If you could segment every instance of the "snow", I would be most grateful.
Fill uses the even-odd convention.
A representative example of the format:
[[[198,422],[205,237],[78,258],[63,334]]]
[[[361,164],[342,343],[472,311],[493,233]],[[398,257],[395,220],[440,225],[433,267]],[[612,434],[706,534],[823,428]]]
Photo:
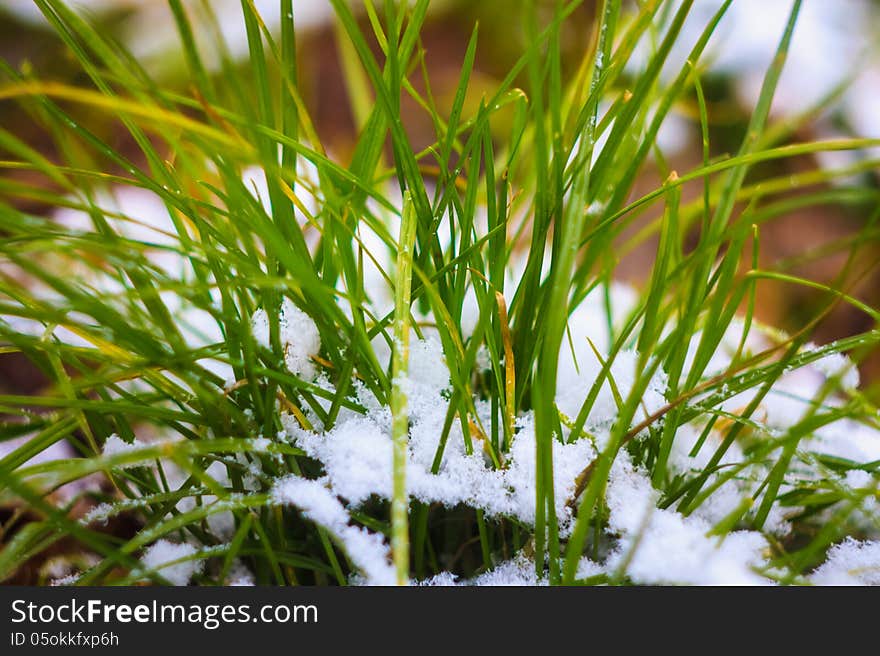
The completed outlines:
[[[147,445],[135,438],[132,443],[127,443],[115,433],[107,437],[102,448],[102,455],[106,457],[111,457],[136,451],[145,447]],[[140,463],[136,462],[120,466],[122,468],[137,467]]]
[[[50,585],[52,587],[71,586],[75,584],[79,579],[81,575],[80,573],[72,573],[65,576],[59,578],[55,578],[51,580]]]
[[[657,509],[657,494],[645,473],[632,466],[625,451],[618,454],[606,492],[609,510],[608,550],[601,563],[583,559],[578,576],[622,575],[639,584],[768,584],[765,535],[754,531],[735,531],[721,538],[707,535],[712,527],[757,492],[768,471],[764,464],[750,464],[686,517],[672,509]],[[407,486],[412,499],[453,508],[462,505],[483,510],[488,517],[511,517],[528,526],[535,522],[535,426],[531,411],[516,416],[516,431],[501,467],[496,469],[475,438],[474,453],[468,453],[459,421],[453,423],[437,473],[431,470],[449,407],[450,375],[437,330],[426,324],[421,337],[411,334],[410,373],[404,381],[409,403],[411,424],[407,453]],[[296,506],[308,520],[324,527],[349,555],[363,583],[386,585],[394,581],[386,538],[354,523],[350,514],[372,498],[391,498],[391,411],[355,380],[356,401],[368,410],[365,415],[343,408],[331,430],[324,430],[318,416],[306,408],[315,431],[304,430],[296,419],[283,413],[280,440],[291,442],[324,467],[317,481],[290,476],[275,480],[271,493],[275,502]],[[569,317],[569,334],[559,355],[556,404],[563,416],[574,419],[602,366],[590,342],[604,359],[612,345],[601,290],[587,296]],[[761,435],[775,435],[801,420],[828,379],[840,376],[837,386],[843,393],[858,386],[857,370],[844,355],[829,354],[810,366],[787,371],[751,418]],[[577,477],[605,445],[618,410],[609,379],[605,381],[586,421],[587,436],[574,440],[563,427],[563,440],[553,442],[554,488],[561,537],[570,535],[573,517],[569,504]],[[332,392],[333,386],[325,375],[318,375],[313,358],[320,353],[321,341],[315,321],[289,299],[283,300],[279,317],[280,337],[288,370]],[[802,441],[802,449],[867,462],[880,458],[880,433],[870,424],[847,419],[823,427]],[[461,581],[447,571],[420,585],[544,585],[529,557],[520,554],[473,579]],[[690,474],[703,469],[720,443],[721,431],[713,429],[699,453],[689,455],[706,422],[703,417],[677,430],[669,463],[672,474]],[[744,326],[735,320],[701,374],[703,380],[727,369],[739,346]],[[636,379],[639,354],[623,348],[611,364],[611,378],[624,397]],[[635,419],[635,423],[666,405],[666,374],[659,370],[650,381]],[[612,325],[619,329],[637,304],[637,293],[617,282],[611,286]],[[159,541],[143,558],[160,564],[172,559],[170,549],[187,556],[196,547]],[[223,541],[234,533],[234,515],[220,511],[206,518],[210,532]],[[258,461],[238,456],[248,489],[260,490],[267,481]],[[789,530],[787,517],[799,509],[772,507],[765,531],[783,536]],[[265,309],[257,309],[251,320],[253,335],[262,346],[269,347],[269,322]],[[114,434],[105,441],[104,456],[125,453],[156,441],[140,439],[130,445]],[[166,567],[176,582],[187,583],[200,566],[196,561]],[[753,389],[724,400],[720,408],[735,415],[754,397]],[[491,405],[474,398],[475,416],[467,418],[477,426],[491,425]],[[745,352],[757,352],[771,343],[761,327],[753,326]],[[198,496],[208,505],[217,499],[201,490],[177,502],[178,512],[194,508]],[[224,463],[214,461],[205,473],[226,488],[230,483]],[[741,443],[732,444],[720,464],[735,465],[746,459]],[[166,473],[172,489],[177,489],[189,476],[167,462]],[[367,295],[387,303],[387,283],[378,275]],[[862,472],[849,472],[843,483],[860,490],[872,484]],[[85,520],[99,522],[120,509],[114,506],[95,508]],[[690,342],[685,372],[691,369],[701,335],[697,333]],[[229,584],[254,582],[245,570],[229,577]],[[797,456],[795,464],[809,475],[811,464]],[[465,303],[465,313],[476,319],[477,305]],[[864,523],[871,526],[872,507],[865,503]],[[826,406],[841,402],[837,392],[825,400]],[[378,266],[391,270],[392,262],[379,258]],[[376,351],[385,364],[391,350]],[[262,438],[259,451],[270,443]]]
[[[497,564],[491,569],[471,579],[463,580],[448,571],[441,572],[425,580],[413,582],[417,585],[428,587],[473,586],[477,587],[484,586],[502,587],[543,586],[548,586],[548,579],[537,575],[534,560],[527,556],[521,551],[509,560],[503,561]],[[606,569],[585,557],[579,563],[576,573],[576,579],[581,580],[604,573]]]
[[[305,517],[327,529],[330,533],[342,546],[368,583],[372,585],[393,585],[395,581],[395,573],[390,561],[390,551],[382,536],[368,531],[361,527],[349,525],[350,517],[348,513],[332,492],[319,482],[292,475],[278,481],[272,491],[272,495],[277,503],[292,505],[298,508]]]
[[[433,337],[423,340],[412,337],[410,357],[411,374],[406,384],[411,425],[407,462],[407,486],[412,497],[426,503],[440,503],[449,507],[465,504],[482,509],[492,516],[513,516],[527,523],[534,522],[535,439],[534,424],[530,412],[520,417],[508,457],[508,467],[494,470],[476,445],[473,453],[467,453],[459,422],[453,423],[438,473],[432,473],[432,465],[448,410],[447,389],[449,385],[449,374],[439,340]],[[326,482],[334,492],[354,506],[361,505],[373,495],[388,499],[392,490],[390,412],[381,407],[365,416],[343,415],[331,431],[325,433],[305,431],[293,417],[285,416],[283,420],[293,443],[324,465]],[[587,439],[567,444],[554,442],[554,484],[558,513],[565,533],[571,518],[571,511],[564,503],[573,494],[575,477],[594,458],[594,448]],[[481,402],[477,410],[486,413],[479,419],[487,425],[489,408]]]
[[[285,298],[282,302],[278,319],[279,325],[279,336],[284,353],[285,364],[290,372],[307,380],[315,379],[317,371],[311,358],[319,353],[321,344],[319,331],[311,317],[293,304],[289,299]],[[266,310],[262,308],[256,311],[251,320],[253,335],[258,344],[266,348],[271,348],[269,320]]]
[[[827,379],[838,377],[840,380],[840,386],[845,390],[849,391],[857,389],[860,381],[858,368],[844,355],[837,353],[829,353],[820,359],[812,363],[812,367],[820,373]],[[803,350],[815,350],[816,346],[812,344],[808,344]]]
[[[825,563],[812,573],[809,580],[816,585],[833,586],[880,585],[880,541],[859,541],[849,537],[845,541],[831,548]]]
[[[537,576],[534,562],[520,554],[518,556],[508,561],[501,563],[491,570],[476,577],[470,583],[476,586],[524,586],[547,585],[547,580]]]
[[[621,536],[617,548],[606,564],[610,572],[621,568],[636,582],[646,584],[735,585],[765,584],[770,582],[753,570],[763,563],[763,552],[767,547],[766,539],[758,532],[736,531],[721,538],[708,536],[711,525],[699,517],[685,517],[675,511],[656,508],[657,494],[646,475],[633,467],[623,451],[615,460],[607,491],[607,502],[610,512],[609,529]]]
[[[193,545],[185,543],[174,543],[163,539],[156,542],[146,549],[140,559],[145,568],[155,571],[170,583],[176,586],[186,586],[193,577],[202,572],[204,561],[196,559],[175,563],[175,561],[196,555],[197,550]]]
[[[767,474],[767,468],[759,466],[750,466],[741,471],[738,476],[726,481],[693,511],[692,515],[705,521],[711,526],[716,524],[742,505],[746,498],[751,498],[753,490],[757,489]],[[704,471],[717,448],[721,446],[722,436],[717,430],[711,431],[704,445],[694,456],[689,455],[700,436],[703,427],[685,425],[677,432],[672,447],[669,464],[675,473],[687,473],[692,474]],[[780,536],[789,533],[788,516],[796,515],[800,508],[785,508],[774,504],[764,524],[764,530],[768,533]],[[734,466],[746,460],[741,444],[734,442],[719,461],[719,466]],[[706,487],[713,485],[724,470],[722,469],[707,478]],[[745,518],[752,517],[753,512],[747,512]],[[787,492],[787,486],[780,491]]]
[[[254,575],[240,560],[236,559],[228,575],[226,585],[233,587],[247,587],[256,585]]]
[[[415,582],[415,585],[426,587],[448,587],[460,585],[457,581],[457,577],[453,573],[446,571],[442,571],[434,576],[424,580]]]
[[[120,506],[121,502],[116,504],[104,503],[99,504],[87,512],[80,521],[86,525],[96,522],[105,525],[109,518],[118,512],[121,512]]]

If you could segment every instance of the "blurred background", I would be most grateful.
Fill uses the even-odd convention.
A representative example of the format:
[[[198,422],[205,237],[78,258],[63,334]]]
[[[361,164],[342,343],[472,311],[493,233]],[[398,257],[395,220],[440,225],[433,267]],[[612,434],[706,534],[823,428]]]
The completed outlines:
[[[817,104],[824,107],[796,125],[784,142],[880,136],[880,3],[873,0],[805,0],[787,63],[773,107],[773,120],[780,124],[795,119]],[[743,136],[766,69],[778,44],[791,4],[789,0],[734,0],[710,45],[703,85],[708,100],[712,157],[735,152]],[[459,78],[461,61],[475,22],[479,22],[478,50],[465,115],[505,76],[524,50],[529,3],[519,0],[433,0],[423,37],[427,75],[437,107],[449,107]],[[357,141],[356,118],[340,68],[340,49],[345,47],[328,0],[294,0],[301,92],[326,150],[345,165]],[[847,256],[846,249],[827,246],[846,242],[877,209],[863,202],[798,209],[761,227],[760,265],[833,285]],[[162,85],[187,89],[186,70],[171,12],[163,0],[74,0],[70,3],[120,41]],[[82,74],[32,0],[0,0],[0,55],[10,66],[50,79],[77,83]],[[698,167],[703,159],[696,97],[683,97],[659,136],[659,151],[636,184],[636,197],[656,188],[671,170],[682,172]],[[185,0],[183,4],[199,26],[196,37],[215,74],[221,58],[210,59],[220,34],[233,58],[246,68],[247,47],[239,0]],[[834,184],[877,187],[880,177],[870,158],[880,158],[880,150],[841,151],[779,161],[755,167],[749,181],[817,169],[853,168],[852,175],[836,178]],[[827,303],[827,295],[803,287],[766,282],[758,286],[757,315],[762,321],[790,332],[799,329]],[[880,306],[880,241],[874,233],[853,270],[862,273],[847,282],[847,292],[876,307]],[[586,0],[566,23],[562,36],[570,73],[588,46],[596,2]],[[813,340],[822,343],[872,328],[870,317],[842,303],[817,327]],[[697,0],[666,70],[674,76],[721,0]],[[618,278],[638,287],[650,272],[656,242],[650,234],[635,247],[619,251]],[[36,390],[42,383],[37,373],[14,354],[0,356],[0,392],[21,394]],[[54,145],[14,103],[0,101],[0,123],[51,157]],[[404,97],[406,126],[417,149],[436,140],[430,117]],[[137,161],[140,153],[116,123],[102,124],[100,117],[81,116],[83,122]],[[860,368],[866,388],[880,380],[880,353],[866,357]],[[269,30],[279,27],[278,0],[254,0]],[[27,211],[50,217],[53,209],[28,200]],[[629,238],[656,215],[657,209],[632,226]],[[631,74],[647,59],[647,51],[635,53]],[[539,10],[551,15],[554,0],[538,0]],[[685,187],[685,199],[699,197],[701,186]],[[418,89],[426,89],[419,71],[411,79]],[[3,171],[2,176],[28,176],[26,172]],[[676,9],[676,0],[663,12]]]

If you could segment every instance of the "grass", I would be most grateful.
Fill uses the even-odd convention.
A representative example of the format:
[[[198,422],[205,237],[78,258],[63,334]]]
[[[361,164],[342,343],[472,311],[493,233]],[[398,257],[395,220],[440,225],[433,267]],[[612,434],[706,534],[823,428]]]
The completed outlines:
[[[393,462],[392,539],[392,545],[398,585],[405,584],[409,579],[409,500],[406,483],[407,446],[409,430],[409,420],[405,387],[408,370],[412,266],[413,247],[417,225],[413,206],[409,195],[405,195],[398,251],[397,270],[395,285],[395,308],[392,392],[390,405],[392,416]]]
[[[464,578],[477,575],[521,550],[532,554],[537,574],[553,583],[575,584],[580,559],[610,540],[605,494],[614,463],[625,453],[646,470],[663,506],[689,516],[747,467],[770,462],[752,497],[712,529],[721,537],[743,527],[761,532],[773,507],[789,504],[803,508],[788,540],[774,542],[770,562],[782,582],[800,581],[833,543],[853,531],[851,518],[871,492],[855,493],[838,482],[841,471],[877,471],[877,463],[845,462],[802,453],[801,442],[823,425],[848,419],[877,427],[877,410],[866,396],[853,390],[836,406],[824,402],[838,391],[830,379],[808,413],[779,434],[760,425],[760,408],[783,374],[837,352],[857,360],[878,346],[877,311],[848,292],[866,270],[858,255],[877,239],[876,211],[855,234],[823,250],[848,254],[833,286],[759,267],[760,226],[800,208],[837,203],[864,212],[877,202],[875,186],[833,186],[853,168],[750,176],[757,165],[805,158],[821,151],[868,149],[879,140],[853,139],[799,143],[789,140],[821,107],[774,123],[769,112],[801,3],[796,0],[737,153],[713,155],[702,56],[730,2],[722,4],[674,78],[660,76],[693,3],[602,1],[578,62],[563,58],[563,29],[580,2],[555,2],[549,15],[534,1],[522,12],[529,45],[504,79],[475,105],[467,101],[480,31],[474,26],[451,105],[438,106],[426,70],[422,34],[429,2],[365,4],[365,18],[341,0],[332,0],[344,80],[360,131],[349,162],[336,161],[322,146],[300,91],[291,0],[282,0],[279,43],[248,0],[241,2],[250,53],[243,67],[218,43],[210,66],[198,44],[191,5],[169,0],[188,71],[186,86],[174,87],[153,79],[124,48],[57,0],[35,0],[55,33],[82,69],[75,85],[0,61],[0,101],[16,104],[21,117],[52,142],[51,155],[0,126],[1,168],[31,175],[0,180],[0,337],[4,354],[24,354],[50,382],[38,395],[0,395],[1,439],[30,436],[0,460],[2,495],[34,513],[29,522],[19,509],[2,528],[1,578],[68,538],[95,560],[77,581],[82,584],[126,584],[145,577],[162,584],[161,571],[144,571],[137,554],[160,538],[201,544],[193,558],[207,561],[198,582],[223,583],[238,560],[263,584],[344,583],[354,571],[343,543],[298,512],[272,503],[272,484],[289,473],[315,479],[322,465],[279,436],[284,412],[306,429],[331,431],[343,412],[363,412],[361,387],[393,414],[394,489],[390,505],[378,499],[352,511],[353,522],[390,539],[398,582],[437,574],[449,561]],[[535,522],[491,517],[469,508],[440,509],[408,499],[406,488],[407,401],[403,383],[411,332],[436,331],[449,369],[448,413],[433,465],[438,472],[448,440],[460,435],[467,453],[482,450],[494,468],[504,468],[522,414],[535,413]],[[556,404],[559,354],[570,348],[569,316],[589,293],[608,294],[619,256],[656,235],[657,247],[649,278],[623,326],[606,319],[614,337],[577,416],[563,418]],[[614,388],[618,413],[596,461],[584,463],[571,504],[578,510],[571,534],[560,534],[554,486],[554,443],[580,439],[605,381]],[[811,286],[826,304],[798,333],[779,337],[762,353],[747,349],[759,284]],[[648,165],[665,166],[656,137],[673,108],[688,101],[698,109],[703,162],[688,172],[664,171],[665,183],[640,197],[633,185]],[[321,350],[314,360],[327,385],[288,370],[279,311],[284,298],[308,314],[320,332]],[[131,537],[73,516],[78,499],[53,504],[48,493],[96,473],[110,484],[81,494],[136,518],[142,528]],[[141,219],[108,208],[105,192],[120,186],[151,192],[169,219],[165,234],[131,235]],[[841,302],[868,314],[875,328],[814,350],[802,350],[816,325]],[[669,462],[674,442],[688,423],[706,426],[699,449],[717,445],[702,472],[672,472]],[[401,96],[413,100],[434,127],[433,144],[416,151],[405,127]],[[747,326],[728,370],[710,375],[708,366],[736,317]],[[80,211],[90,223],[76,230],[20,208],[33,204]],[[180,438],[109,456],[101,448],[112,434],[131,444],[143,433]],[[665,406],[641,422],[643,398],[659,371],[666,375]],[[623,388],[611,374],[616,357],[632,347],[638,349],[637,375]],[[28,460],[66,439],[78,457],[28,465]],[[257,341],[249,321],[258,307],[268,310],[269,344]],[[265,173],[265,196],[255,197],[241,173],[255,164]],[[392,306],[381,310],[364,272],[375,267]],[[106,136],[106,124],[129,136],[139,152],[128,157]],[[801,480],[792,462],[813,457],[825,477]],[[748,390],[752,400],[734,415],[719,409],[722,402]],[[725,466],[725,454],[749,435],[744,462]],[[232,536],[220,536],[208,519],[232,512]],[[654,43],[644,67],[628,65],[639,43]],[[215,463],[229,474],[226,484],[205,473]],[[169,271],[156,262],[164,253],[180,265]],[[484,426],[476,405],[486,402],[492,419]],[[474,375],[483,351],[490,362],[484,374]],[[225,380],[211,361],[227,366],[233,380]],[[377,343],[395,354],[388,365]]]

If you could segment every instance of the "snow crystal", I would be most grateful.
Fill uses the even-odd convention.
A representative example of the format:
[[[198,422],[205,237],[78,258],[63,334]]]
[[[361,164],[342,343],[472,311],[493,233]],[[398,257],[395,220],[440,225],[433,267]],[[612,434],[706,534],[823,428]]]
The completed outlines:
[[[880,585],[880,541],[859,541],[848,537],[845,541],[833,547],[829,552],[826,562],[821,566],[810,576],[810,580],[817,585]]]
[[[462,580],[450,572],[444,571],[424,580],[415,582],[415,585],[433,587],[464,586],[548,586],[548,579],[544,576],[537,576],[534,560],[526,556],[523,552],[519,552],[512,559],[501,562],[491,569],[471,579]],[[576,573],[576,579],[581,580],[604,573],[604,568],[584,556],[580,561]]]
[[[82,518],[81,523],[87,525],[94,522],[105,524],[109,518],[114,513],[115,509],[113,505],[108,503],[101,503],[87,512],[85,516]]]
[[[93,554],[79,554],[74,557],[66,555],[50,558],[40,569],[40,574],[48,579],[50,587],[75,585],[82,576],[84,570],[95,566],[100,562],[100,558]]]
[[[196,553],[196,548],[189,544],[183,543],[174,543],[163,539],[156,542],[145,551],[141,558],[141,563],[147,568],[156,572],[173,585],[180,586],[186,586],[193,576],[201,572],[204,565],[203,561],[195,559],[176,563],[174,561],[192,556]]]
[[[318,329],[311,317],[294,305],[290,300],[285,298],[282,303],[279,316],[279,336],[284,352],[285,364],[290,372],[309,380],[313,380],[317,372],[311,357],[319,353],[321,344]],[[270,348],[270,332],[268,316],[265,309],[256,310],[251,320],[253,335],[258,344],[266,348]]]
[[[414,585],[428,587],[449,587],[458,585],[456,575],[447,571],[443,571],[428,579],[414,582]]]
[[[495,568],[476,577],[470,584],[477,586],[506,586],[504,587],[547,585],[547,578],[537,577],[535,565],[533,561],[520,554],[517,557],[499,564]]]

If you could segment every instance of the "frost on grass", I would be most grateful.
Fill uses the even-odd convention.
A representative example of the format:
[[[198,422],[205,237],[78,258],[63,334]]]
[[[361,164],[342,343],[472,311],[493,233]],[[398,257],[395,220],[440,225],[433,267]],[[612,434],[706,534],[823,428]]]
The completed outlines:
[[[185,543],[175,543],[162,539],[147,548],[141,557],[141,562],[146,569],[156,572],[170,583],[177,586],[186,586],[194,576],[202,571],[204,564],[202,560],[192,558],[198,551],[193,545]]]

